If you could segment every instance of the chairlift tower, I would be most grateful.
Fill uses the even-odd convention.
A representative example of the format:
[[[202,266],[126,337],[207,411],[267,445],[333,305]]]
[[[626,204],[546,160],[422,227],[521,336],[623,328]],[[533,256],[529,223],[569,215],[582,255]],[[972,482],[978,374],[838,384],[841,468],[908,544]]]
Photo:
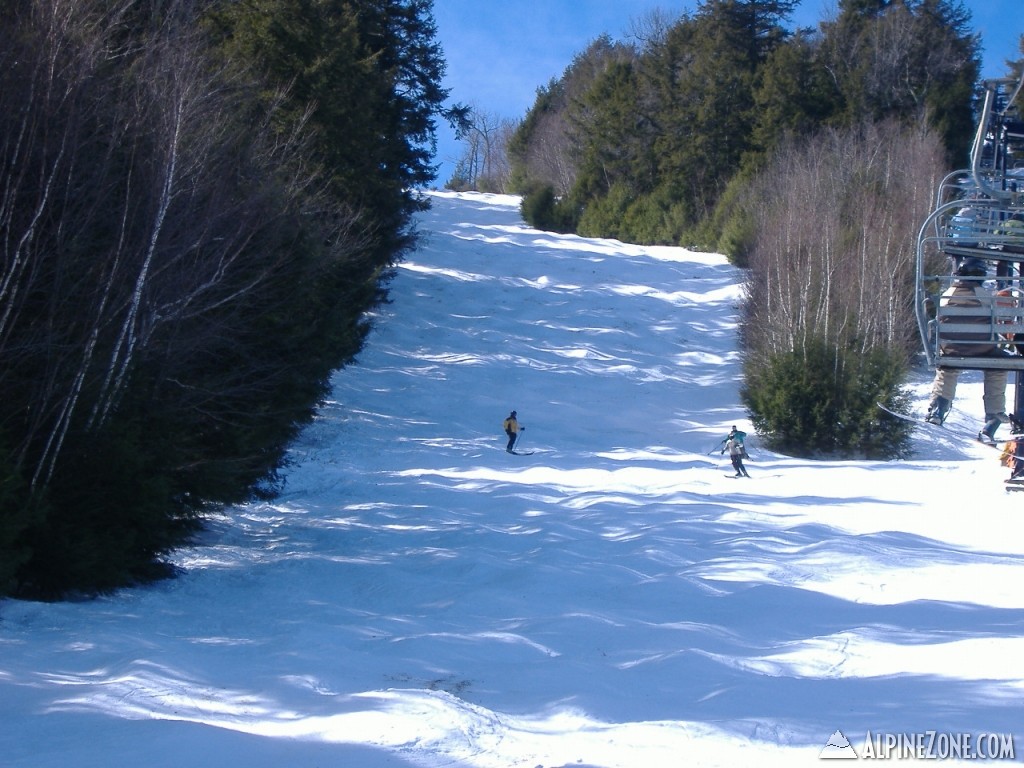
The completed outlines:
[[[1024,77],[1019,81],[1000,79],[984,81],[985,95],[970,158],[970,168],[950,173],[941,183],[934,208],[921,227],[917,242],[915,308],[918,325],[929,366],[937,368],[1016,371],[1013,404],[1016,421],[1024,424],[1024,121],[1013,104],[1024,83]],[[973,280],[991,290],[992,299],[966,307],[962,302],[945,302],[941,297],[952,286],[954,269],[966,259],[976,259],[985,265],[986,276],[954,278],[961,284]]]

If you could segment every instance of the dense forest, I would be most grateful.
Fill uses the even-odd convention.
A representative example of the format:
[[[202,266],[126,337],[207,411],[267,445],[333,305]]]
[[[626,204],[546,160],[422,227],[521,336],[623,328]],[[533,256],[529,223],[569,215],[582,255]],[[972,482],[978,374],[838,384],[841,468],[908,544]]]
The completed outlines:
[[[970,28],[970,16],[958,0],[840,0],[836,18],[822,22],[817,30],[788,31],[785,22],[798,0],[705,0],[694,14],[671,20],[658,12],[636,22],[631,43],[599,37],[574,59],[562,76],[539,90],[536,101],[509,141],[510,185],[522,193],[539,195],[549,187],[557,203],[550,211],[529,202],[526,206],[583,235],[620,237],[631,242],[672,244],[684,242],[722,248],[742,260],[746,244],[742,227],[734,219],[734,192],[766,167],[781,148],[827,129],[855,132],[886,119],[930,129],[943,144],[946,164],[964,163],[974,128],[973,104],[980,68],[979,41]]]
[[[212,507],[273,492],[285,449],[327,390],[330,373],[358,353],[367,330],[365,313],[384,298],[389,269],[413,241],[411,217],[422,205],[414,190],[432,180],[435,120],[461,118],[460,109],[444,110],[443,65],[429,0],[4,0],[0,33],[0,417],[0,594],[47,598],[100,591],[167,573],[161,556],[185,541]]]
[[[539,228],[642,243],[680,245],[724,253],[747,270],[742,342],[745,359],[744,403],[768,446],[800,455],[901,456],[908,451],[909,425],[880,419],[876,401],[897,405],[907,397],[901,387],[917,348],[912,276],[917,230],[933,204],[936,185],[950,168],[967,166],[979,86],[980,42],[960,0],[838,0],[836,12],[813,29],[787,29],[796,0],[704,0],[694,13],[675,18],[656,11],[637,21],[628,41],[599,37],[577,55],[562,75],[539,89],[533,106],[497,150],[488,142],[484,161],[459,167],[503,168],[490,154],[505,152],[507,172],[483,175],[483,185],[523,194],[523,217]]]

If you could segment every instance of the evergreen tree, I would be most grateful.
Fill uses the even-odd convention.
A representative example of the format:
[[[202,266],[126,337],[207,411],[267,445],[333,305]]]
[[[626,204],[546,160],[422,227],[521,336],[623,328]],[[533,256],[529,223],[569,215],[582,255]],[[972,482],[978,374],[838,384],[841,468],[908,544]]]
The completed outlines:
[[[788,36],[781,26],[783,16],[791,11],[794,3],[763,0],[716,0],[704,4],[694,16],[684,16],[663,35],[653,39],[636,64],[634,81],[622,82],[615,105],[629,104],[633,110],[632,155],[647,162],[634,164],[634,178],[617,178],[618,185],[637,200],[623,214],[625,227],[619,236],[646,242],[678,242],[682,233],[710,215],[729,180],[740,168],[743,157],[751,150],[756,116],[755,88],[760,68]],[[660,230],[650,230],[652,212],[662,223]],[[581,190],[580,201],[588,199],[587,190]],[[629,222],[643,223],[643,233]],[[631,216],[637,209],[645,209],[645,214]],[[595,105],[590,114],[601,114]],[[582,221],[594,218],[585,214]]]
[[[833,75],[843,125],[855,125],[864,121],[895,117],[907,122],[928,120],[944,139],[950,165],[964,165],[973,130],[973,91],[980,69],[980,38],[969,30],[970,15],[959,0],[844,0],[837,19],[824,25],[821,66]]]
[[[777,47],[771,52],[758,72],[754,95],[755,115],[751,138],[751,151],[756,154],[755,165],[764,154],[773,151],[789,136],[808,136],[819,130],[835,111],[834,94],[826,71],[817,65],[815,41],[806,33],[799,32],[784,44]]]
[[[549,185],[559,197],[570,194],[576,184],[580,168],[582,147],[579,130],[582,118],[580,112],[586,110],[587,92],[609,67],[632,59],[635,52],[628,46],[614,42],[605,34],[590,43],[584,51],[576,56],[561,76],[538,90],[536,101],[510,138],[508,148],[513,188],[521,192]]]
[[[575,197],[588,200],[605,196],[614,185],[619,184],[627,188],[630,195],[647,194],[654,186],[655,169],[650,152],[650,133],[643,121],[639,105],[639,86],[632,63],[628,61],[617,61],[609,64],[570,110],[570,119],[580,147],[579,171],[573,193]]]
[[[974,132],[974,89],[980,73],[981,55],[980,36],[970,30],[970,14],[961,2],[950,0],[922,0],[916,8],[914,42],[909,58],[916,63],[918,79],[914,87],[925,106],[930,125],[941,137],[946,148],[948,165],[964,167],[968,164],[968,155]]]
[[[768,365],[749,371],[741,391],[742,399],[750,410],[753,423],[768,448],[792,455],[819,458],[838,456],[878,459],[904,458],[909,455],[912,426],[903,420],[880,419],[876,402],[887,401],[898,407],[909,398],[901,386],[905,373],[905,361],[883,349],[874,349],[862,357],[831,341],[813,337],[798,349],[774,357]]]
[[[375,240],[375,254],[367,266],[371,276],[409,243],[405,231],[411,215],[423,205],[415,190],[434,178],[435,121],[439,117],[458,123],[467,117],[466,107],[447,109],[442,105],[448,93],[440,85],[445,68],[432,14],[432,0],[247,0],[225,4],[215,17],[227,53],[263,74],[267,88],[285,92],[292,125],[308,120],[315,134],[315,157],[329,170],[334,194],[349,203],[367,222],[366,232]]]
[[[442,113],[441,67],[428,2],[231,2],[202,22],[191,2],[114,7],[102,0],[36,0],[14,5],[0,32],[0,145],[6,169],[0,204],[3,227],[0,320],[0,589],[38,598],[102,590],[168,573],[161,557],[187,539],[210,507],[271,492],[287,445],[327,391],[330,373],[357,353],[366,330],[364,312],[381,298],[385,272],[411,240],[410,217],[421,204],[410,189],[430,178],[433,119]]]

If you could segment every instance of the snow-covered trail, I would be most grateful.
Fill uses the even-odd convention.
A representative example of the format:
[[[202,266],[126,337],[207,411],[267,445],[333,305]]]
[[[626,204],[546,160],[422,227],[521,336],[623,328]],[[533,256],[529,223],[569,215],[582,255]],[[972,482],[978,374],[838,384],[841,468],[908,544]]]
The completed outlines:
[[[773,455],[752,444],[751,481],[727,478],[728,460],[712,450],[733,422],[746,427],[738,395],[742,364],[735,344],[740,275],[719,256],[541,233],[524,227],[512,197],[438,194],[421,220],[425,243],[401,267],[359,364],[337,373],[332,397],[295,447],[284,495],[275,501],[229,509],[197,546],[180,554],[181,578],[82,604],[0,603],[0,764],[39,767],[147,764],[153,766],[677,766],[812,764],[836,729],[859,749],[866,732],[1011,732],[1020,727],[1024,681],[1024,543],[1019,496],[1005,495],[993,451],[952,440],[931,440],[908,462],[814,462]],[[525,425],[524,456],[506,455],[500,421],[514,407]],[[965,421],[979,400],[977,383],[966,381],[960,398]]]

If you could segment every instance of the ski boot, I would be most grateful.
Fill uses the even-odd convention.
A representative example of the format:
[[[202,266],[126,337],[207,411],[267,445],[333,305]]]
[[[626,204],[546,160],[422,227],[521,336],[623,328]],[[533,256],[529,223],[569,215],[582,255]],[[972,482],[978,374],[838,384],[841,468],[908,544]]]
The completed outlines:
[[[985,423],[983,428],[978,435],[978,440],[982,442],[995,443],[995,434],[999,426],[1009,420],[1005,413],[990,413],[985,415]]]
[[[937,425],[941,425],[944,421],[949,410],[951,403],[946,397],[938,396],[933,399],[929,406],[925,421]]]

